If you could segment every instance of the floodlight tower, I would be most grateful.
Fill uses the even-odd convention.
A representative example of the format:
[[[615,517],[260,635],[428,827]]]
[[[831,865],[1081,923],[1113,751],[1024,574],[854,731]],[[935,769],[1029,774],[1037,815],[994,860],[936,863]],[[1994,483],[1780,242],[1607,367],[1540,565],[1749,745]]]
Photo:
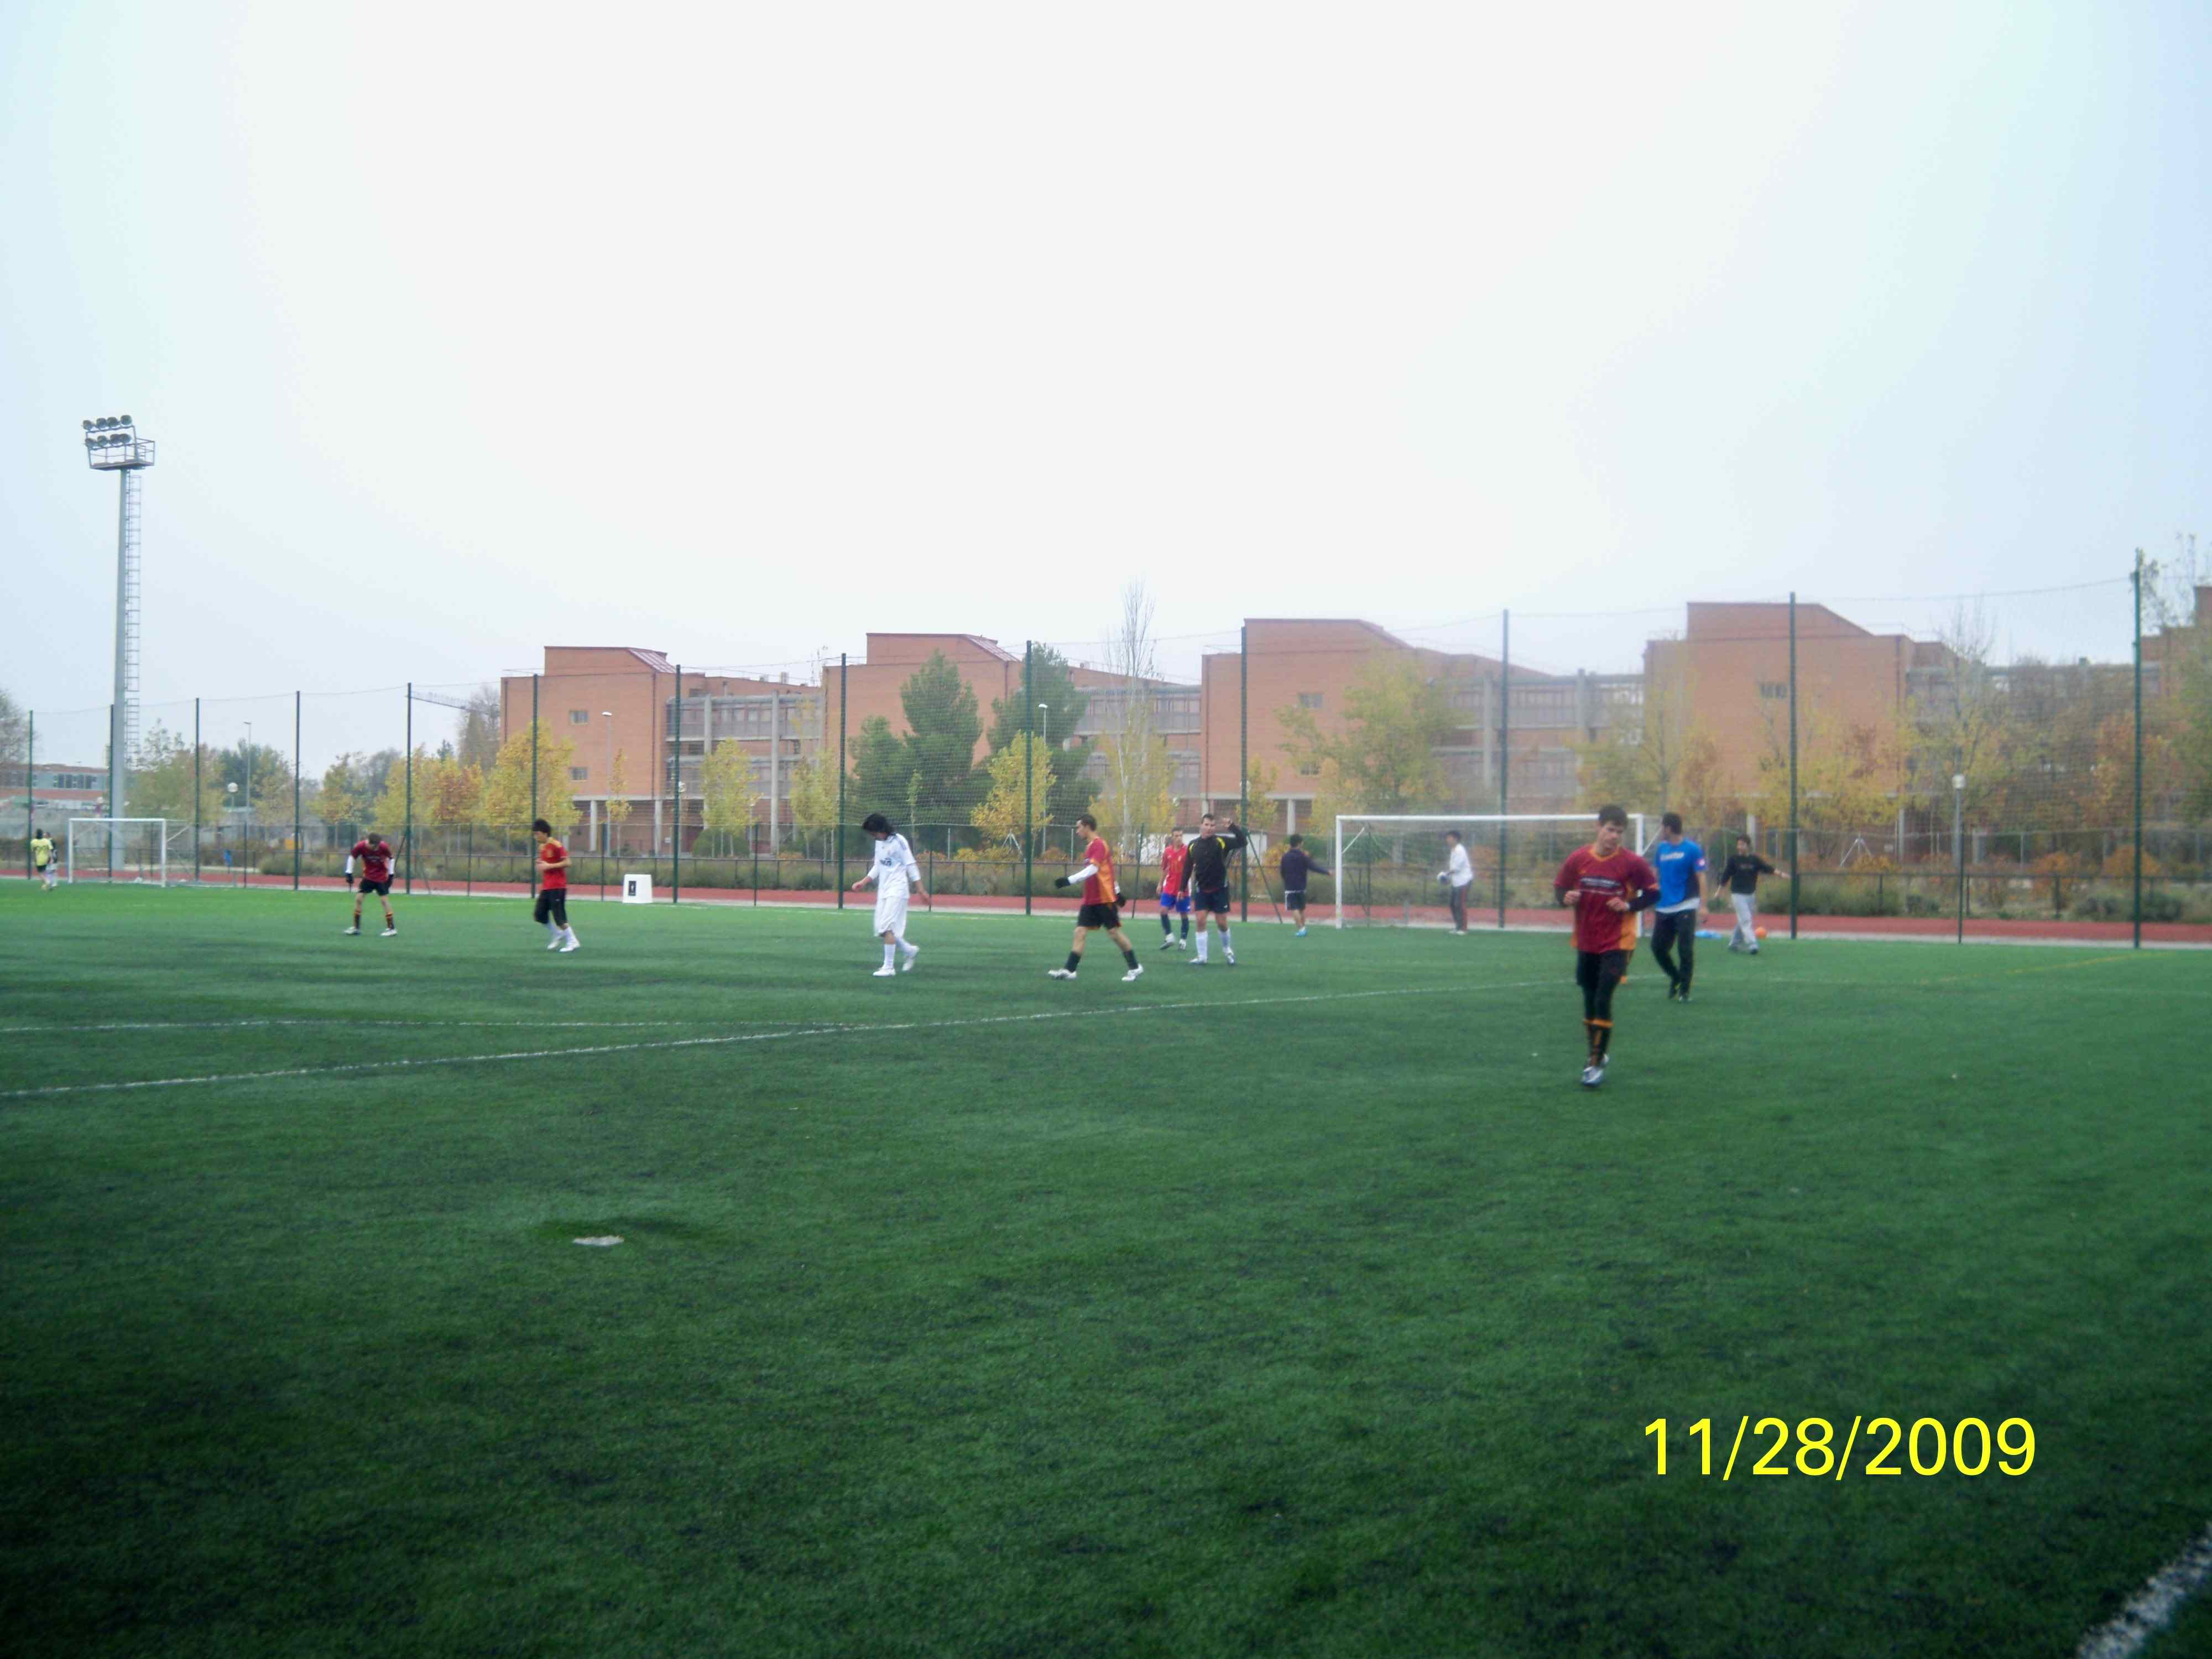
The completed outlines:
[[[130,415],[82,422],[88,463],[94,470],[117,471],[120,476],[114,697],[111,713],[108,815],[112,819],[126,816],[127,766],[138,741],[138,699],[140,672],[140,471],[155,464],[155,443],[137,434]],[[115,837],[108,837],[112,860]]]

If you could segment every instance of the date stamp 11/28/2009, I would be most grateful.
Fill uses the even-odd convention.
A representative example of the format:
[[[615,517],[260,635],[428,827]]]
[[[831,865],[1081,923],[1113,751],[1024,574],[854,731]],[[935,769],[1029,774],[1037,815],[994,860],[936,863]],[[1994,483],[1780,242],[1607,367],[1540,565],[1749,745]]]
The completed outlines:
[[[1752,1418],[1744,1415],[1730,1439],[1723,1419],[1718,1437],[1728,1442],[1719,1478],[1728,1481],[1737,1470],[1739,1457],[1748,1456],[1744,1472],[1750,1475],[1843,1479],[1847,1472],[1874,1477],[1911,1474],[1929,1478],[1948,1473],[1973,1479],[1993,1471],[2011,1478],[2027,1474],[2034,1460],[2036,1436],[2024,1418],[2003,1418],[1993,1429],[1984,1419],[1968,1416],[1949,1424],[1929,1416],[1913,1419],[1909,1428],[1894,1416],[1853,1417],[1839,1452],[1834,1423],[1814,1416],[1791,1424],[1778,1417]],[[1712,1419],[1700,1417],[1686,1427],[1700,1477],[1714,1474],[1716,1435]],[[1669,1420],[1662,1417],[1645,1425],[1644,1433],[1656,1443],[1656,1474],[1689,1471],[1669,1458]],[[1864,1459],[1855,1471],[1850,1464],[1864,1431]]]

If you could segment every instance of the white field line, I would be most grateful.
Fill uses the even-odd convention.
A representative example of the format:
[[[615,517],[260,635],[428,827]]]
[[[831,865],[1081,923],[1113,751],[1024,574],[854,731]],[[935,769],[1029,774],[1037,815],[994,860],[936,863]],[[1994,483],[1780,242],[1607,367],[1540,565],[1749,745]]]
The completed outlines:
[[[390,1060],[160,1079],[64,1085],[0,1091],[0,1101],[39,1099],[98,1092],[114,1092],[303,1077],[317,1077],[773,1042],[807,1036],[858,1036],[1163,1012],[1281,1006],[1387,998],[1473,994],[1557,985],[1556,978],[1539,981],[1471,986],[1434,986],[1302,996],[1133,1004],[1105,1008],[1080,1008],[951,1020],[924,1020],[884,1024],[823,1024],[782,1030],[510,1051],[486,1054]]]
[[[2112,1620],[2083,1637],[2074,1659],[2126,1659],[2140,1651],[2146,1642],[2167,1625],[2182,1603],[2212,1575],[2212,1526],[2209,1526],[2179,1556],[2158,1571]]]
[[[706,1025],[802,1025],[816,1023],[800,1020],[774,1021],[713,1018],[632,1021],[448,1020],[363,1019],[338,1017],[163,1022],[119,1022],[84,1024],[31,1024],[0,1027],[0,1035],[62,1036],[125,1031],[285,1028],[337,1025],[407,1029],[641,1029]]]

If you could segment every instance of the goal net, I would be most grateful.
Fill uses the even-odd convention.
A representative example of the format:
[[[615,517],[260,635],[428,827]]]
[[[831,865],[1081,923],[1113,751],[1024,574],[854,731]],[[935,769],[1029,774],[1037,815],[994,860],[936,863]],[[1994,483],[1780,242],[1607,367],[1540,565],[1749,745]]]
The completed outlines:
[[[1552,881],[1568,853],[1594,838],[1595,813],[1585,811],[1569,814],[1340,815],[1335,820],[1336,925],[1450,926],[1450,855],[1446,830],[1458,830],[1468,854],[1472,879],[1463,890],[1470,924],[1498,925],[1502,915],[1554,908]],[[1645,814],[1632,813],[1624,841],[1641,850],[1647,843]]]
[[[73,884],[79,880],[121,881],[168,885],[170,836],[167,820],[161,818],[71,817],[68,822],[64,866],[65,879]]]

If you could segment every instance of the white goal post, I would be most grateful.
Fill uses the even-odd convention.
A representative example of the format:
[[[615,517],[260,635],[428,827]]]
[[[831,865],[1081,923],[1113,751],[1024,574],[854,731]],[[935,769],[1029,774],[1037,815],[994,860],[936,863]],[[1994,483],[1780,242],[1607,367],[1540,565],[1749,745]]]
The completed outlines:
[[[1528,841],[1557,843],[1558,857],[1594,836],[1595,813],[1588,811],[1562,814],[1339,814],[1335,820],[1334,857],[1335,927],[1346,927],[1348,908],[1360,912],[1352,921],[1403,926],[1421,925],[1415,913],[1437,908],[1444,889],[1436,878],[1449,861],[1444,831],[1459,830],[1473,861],[1490,848],[1493,881],[1498,848],[1525,847]],[[1647,844],[1645,814],[1630,813],[1627,842],[1641,852]],[[1484,872],[1477,867],[1475,887],[1484,887]],[[1356,891],[1354,903],[1347,907],[1347,895]]]
[[[125,869],[136,872],[126,878],[142,884],[168,884],[168,820],[162,818],[83,817],[69,818],[66,828],[65,880],[73,884],[77,879],[81,864],[86,866],[86,879],[125,880]]]

